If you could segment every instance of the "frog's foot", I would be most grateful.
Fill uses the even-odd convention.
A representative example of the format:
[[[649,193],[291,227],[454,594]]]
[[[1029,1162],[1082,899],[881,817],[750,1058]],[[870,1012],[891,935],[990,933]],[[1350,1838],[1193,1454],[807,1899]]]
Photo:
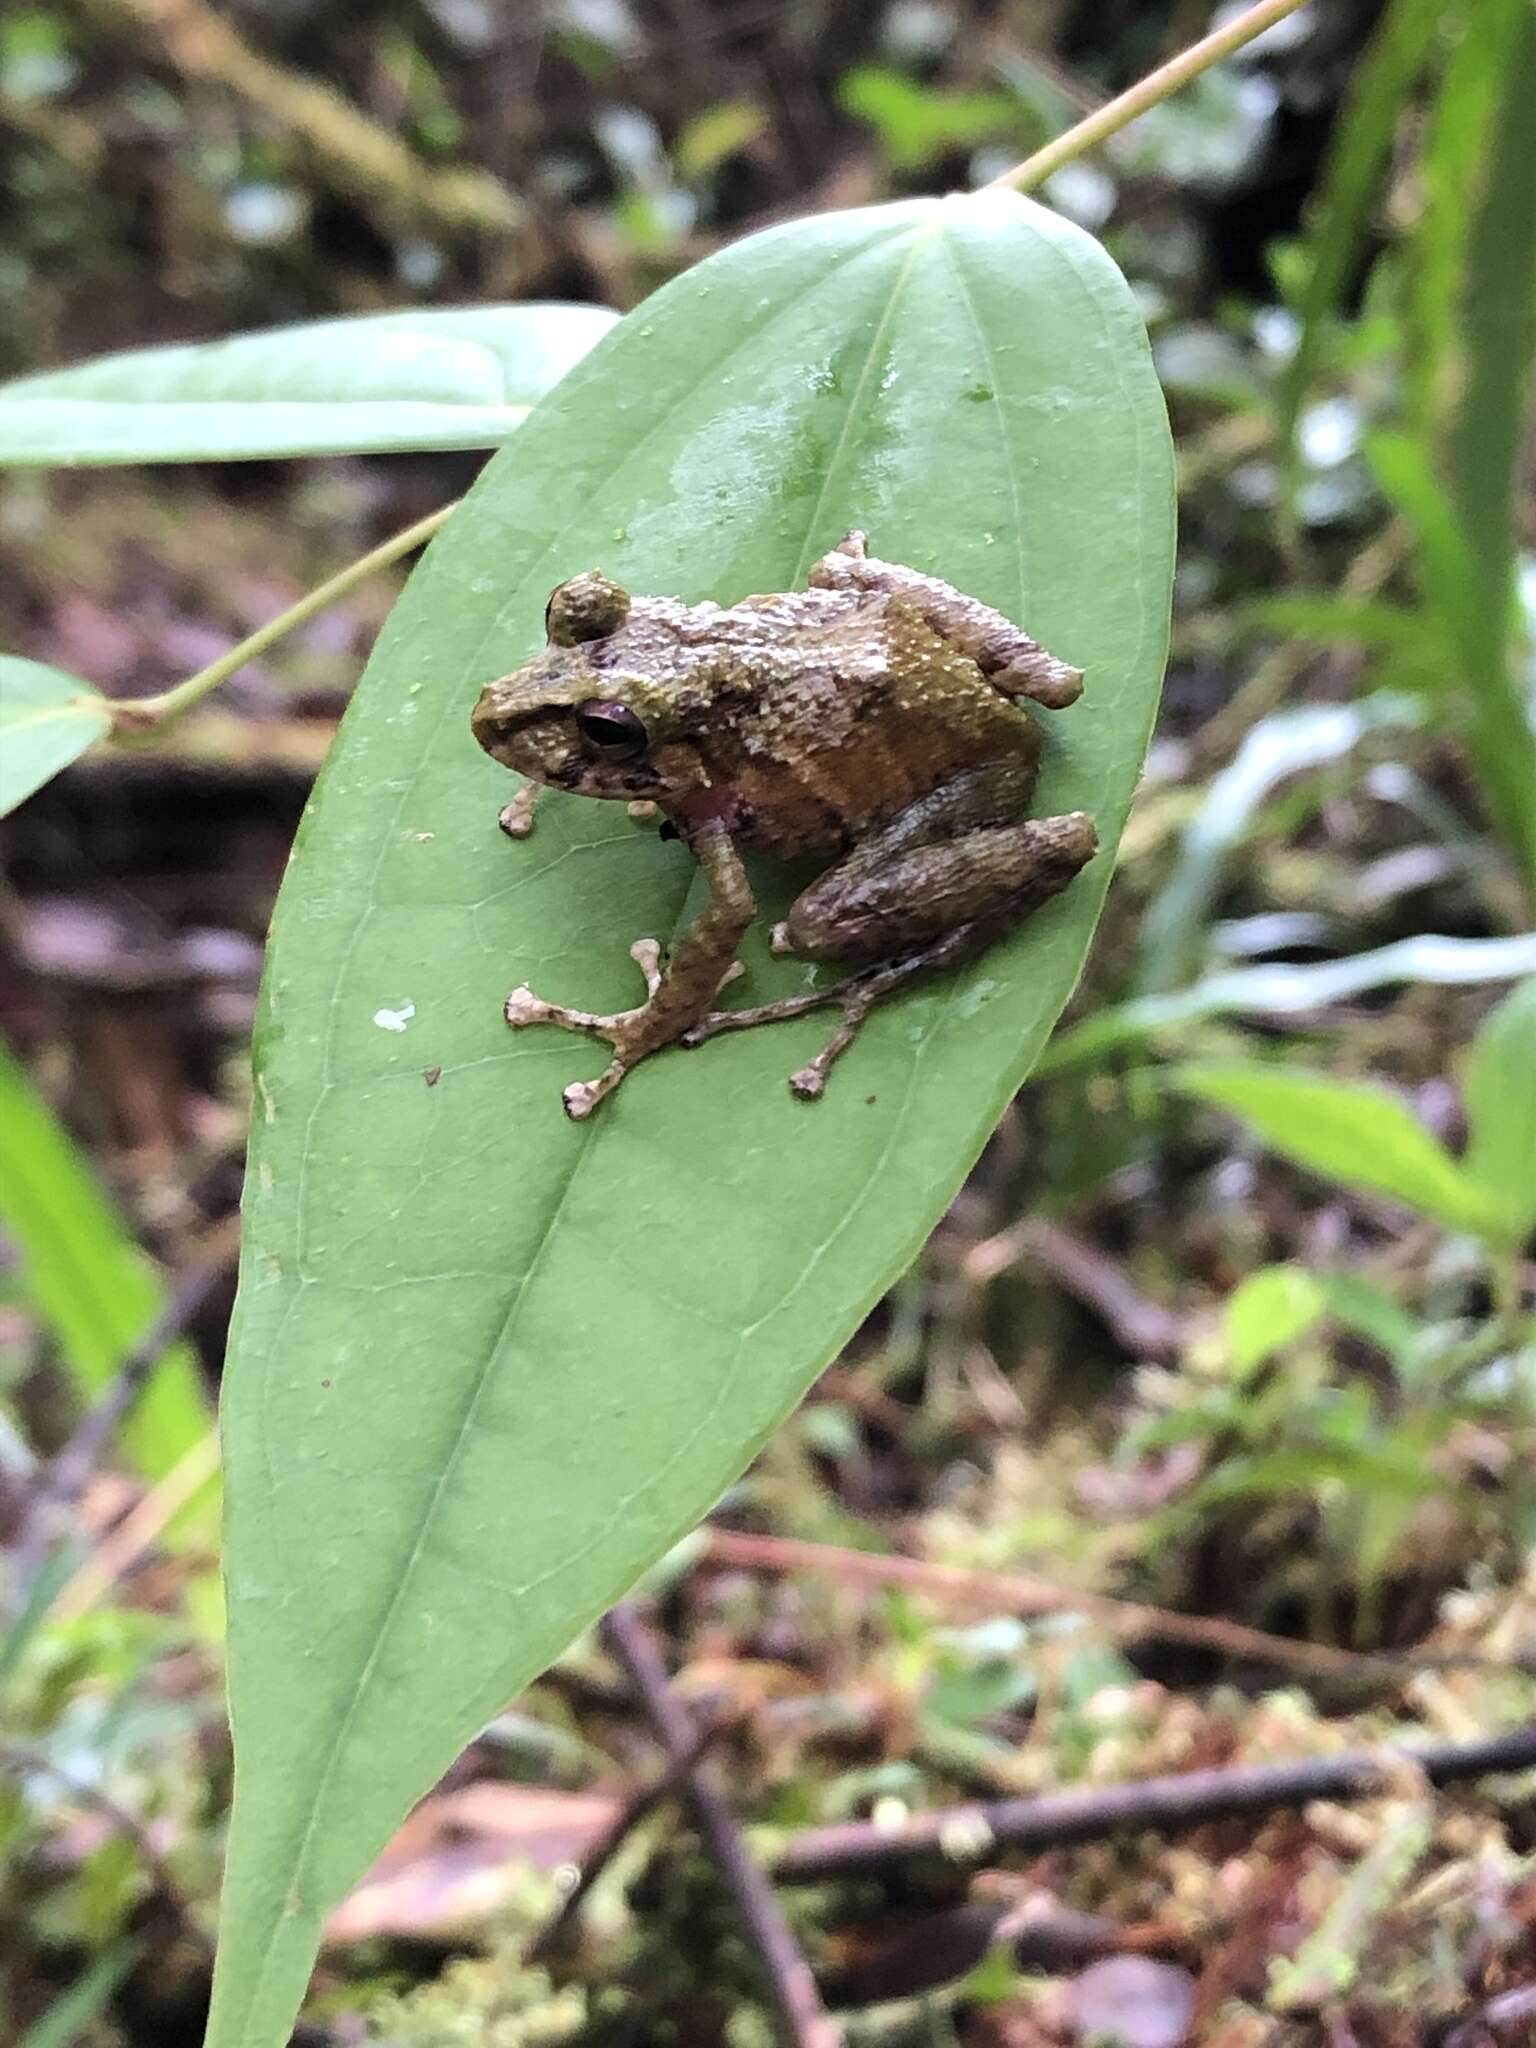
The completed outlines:
[[[520,840],[531,836],[534,826],[534,811],[545,785],[530,781],[504,806],[498,815],[498,826],[508,837]]]
[[[647,1003],[617,1013],[592,1013],[540,999],[527,986],[516,988],[506,1000],[504,1012],[507,1024],[515,1030],[532,1025],[554,1025],[608,1042],[615,1054],[606,1070],[592,1081],[571,1083],[561,1097],[567,1116],[578,1121],[586,1119],[637,1064],[670,1040],[657,1034],[655,1004],[662,981],[662,950],[658,940],[638,939],[628,950],[646,981]],[[739,962],[732,962],[717,985],[721,987],[743,971]]]
[[[830,1068],[855,1038],[871,1008],[891,986],[889,968],[860,973],[822,989],[774,1002],[735,1010],[710,1012],[684,1035],[681,1043],[693,1048],[724,1032],[751,1028],[796,1017],[820,1007],[836,1006],[842,1009],[842,1020],[820,1053],[789,1077],[789,1087],[798,1098],[811,1101],[822,1094]]]
[[[960,965],[984,949],[998,934],[997,924],[974,919],[895,960],[868,966],[831,985],[767,1004],[726,1011],[711,1011],[683,1035],[682,1044],[692,1047],[722,1033],[790,1019],[824,1006],[841,1009],[841,1021],[819,1053],[789,1077],[790,1090],[803,1101],[820,1098],[832,1066],[853,1042],[872,1009],[886,997],[915,980]],[[783,953],[792,951],[782,927],[775,927],[772,950]]]

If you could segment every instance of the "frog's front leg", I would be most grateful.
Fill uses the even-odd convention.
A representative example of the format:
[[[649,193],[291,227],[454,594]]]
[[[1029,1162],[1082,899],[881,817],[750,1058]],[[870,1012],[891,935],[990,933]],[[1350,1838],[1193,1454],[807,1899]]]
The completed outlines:
[[[735,965],[736,949],[755,915],[755,904],[744,869],[725,823],[712,819],[685,828],[685,835],[710,884],[710,902],[685,932],[664,968],[660,964],[660,948],[654,940],[638,940],[630,951],[647,980],[648,1000],[634,1009],[608,1014],[591,1013],[544,1001],[525,987],[514,990],[505,1007],[506,1021],[514,1028],[550,1023],[608,1041],[614,1052],[609,1066],[593,1081],[570,1084],[562,1095],[567,1114],[578,1121],[587,1117],[633,1068],[652,1053],[679,1039],[704,1016]]]
[[[885,592],[904,600],[944,639],[975,661],[994,688],[1008,697],[1027,697],[1052,710],[1071,704],[1082,694],[1082,671],[1057,658],[1000,612],[935,577],[867,555],[865,534],[856,530],[813,566],[808,581],[815,587]]]

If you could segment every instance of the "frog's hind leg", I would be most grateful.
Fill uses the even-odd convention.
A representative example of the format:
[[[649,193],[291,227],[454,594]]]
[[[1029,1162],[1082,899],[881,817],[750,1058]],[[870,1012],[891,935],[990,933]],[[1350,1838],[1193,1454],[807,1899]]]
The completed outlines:
[[[1058,658],[998,611],[937,578],[900,564],[883,562],[867,554],[865,534],[856,530],[813,566],[808,580],[813,587],[890,593],[916,611],[932,629],[973,659],[994,688],[1007,697],[1027,697],[1049,709],[1066,707],[1082,694],[1083,672]]]
[[[838,983],[773,1003],[708,1014],[683,1036],[690,1047],[726,1031],[793,1018],[825,1005],[841,1009],[841,1021],[822,1051],[790,1077],[790,1088],[804,1100],[820,1096],[832,1065],[853,1041],[874,1006],[911,982],[974,959],[1067,884],[1092,856],[1098,845],[1092,821],[1081,812],[1011,826],[984,828],[955,840],[879,857],[879,841],[858,851],[803,895],[774,934],[774,950],[815,958],[863,959],[869,963]]]

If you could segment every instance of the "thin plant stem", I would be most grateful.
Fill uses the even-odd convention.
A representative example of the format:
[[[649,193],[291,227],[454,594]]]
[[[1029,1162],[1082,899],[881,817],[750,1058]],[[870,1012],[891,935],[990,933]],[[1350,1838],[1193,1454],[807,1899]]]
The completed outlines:
[[[119,736],[136,735],[161,728],[202,700],[241,667],[385,567],[425,544],[446,522],[459,501],[455,501],[414,522],[335,574],[223,655],[167,691],[144,698],[119,700],[111,708]]]
[[[1237,17],[1153,70],[1137,83],[989,184],[1007,187],[1025,193],[1035,189],[1060,168],[1112,136],[1153,107],[1160,104],[1221,59],[1233,53],[1300,8],[1308,0],[1260,0]]]

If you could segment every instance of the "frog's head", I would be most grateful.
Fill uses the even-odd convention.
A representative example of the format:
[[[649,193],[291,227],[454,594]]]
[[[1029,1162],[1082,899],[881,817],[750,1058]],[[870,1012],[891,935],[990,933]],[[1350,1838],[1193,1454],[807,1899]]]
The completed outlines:
[[[628,592],[596,570],[563,581],[551,594],[544,619],[549,642],[542,653],[484,689],[471,717],[475,738],[496,760],[537,782],[592,796],[633,800],[661,795],[666,777],[650,756],[667,734],[669,693],[657,685],[646,645],[652,636],[630,622],[631,602]]]

